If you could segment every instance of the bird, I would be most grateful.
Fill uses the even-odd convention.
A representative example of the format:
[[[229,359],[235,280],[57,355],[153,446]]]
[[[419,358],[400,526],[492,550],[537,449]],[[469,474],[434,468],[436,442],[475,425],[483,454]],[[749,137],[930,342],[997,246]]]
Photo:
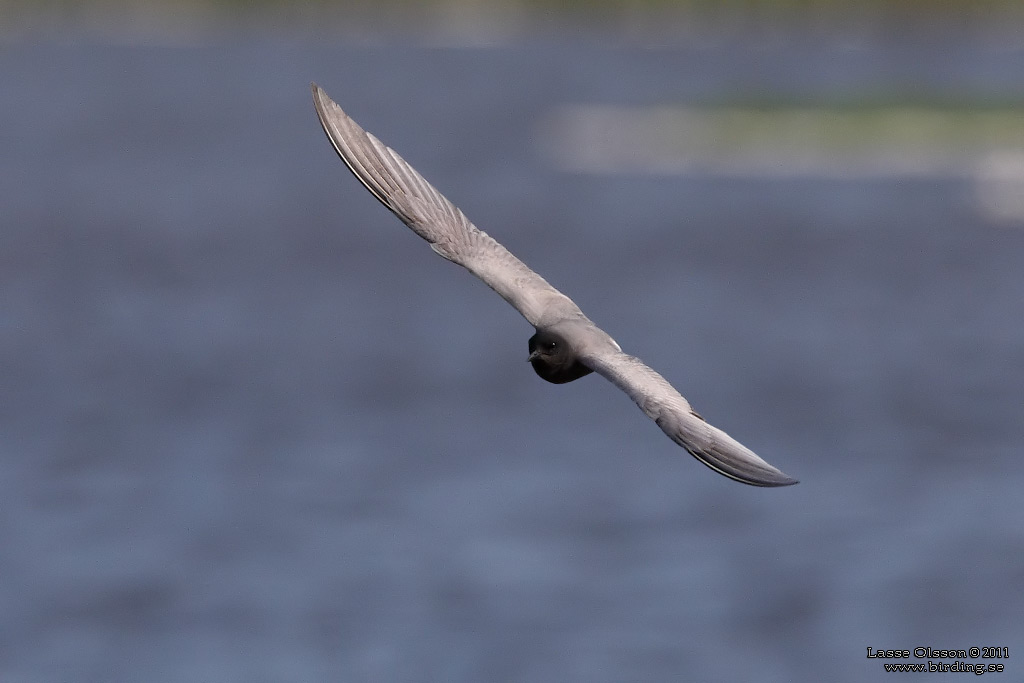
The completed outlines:
[[[468,218],[405,160],[354,121],[315,83],[311,84],[315,109],[323,129],[341,160],[368,191],[442,257],[470,271],[516,309],[536,330],[528,340],[529,362],[538,376],[551,383],[563,384],[596,372],[624,391],[669,438],[707,466],[730,479],[757,487],[779,487],[798,483],[721,430],[709,424],[665,378],[636,357],[625,353],[611,336],[592,322],[568,296],[560,292],[485,232],[474,226]]]

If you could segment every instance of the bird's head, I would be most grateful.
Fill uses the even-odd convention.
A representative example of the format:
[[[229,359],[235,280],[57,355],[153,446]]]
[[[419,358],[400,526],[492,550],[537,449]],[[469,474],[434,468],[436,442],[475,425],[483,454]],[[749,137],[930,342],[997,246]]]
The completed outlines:
[[[578,361],[571,345],[564,337],[551,330],[540,330],[529,339],[529,348],[530,354],[528,360],[538,375],[547,381],[554,383],[568,383],[593,371]]]

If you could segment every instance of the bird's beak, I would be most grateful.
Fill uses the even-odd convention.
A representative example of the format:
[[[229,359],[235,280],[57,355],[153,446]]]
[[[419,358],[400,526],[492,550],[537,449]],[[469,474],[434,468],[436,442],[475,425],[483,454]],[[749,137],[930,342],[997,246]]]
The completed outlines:
[[[529,356],[527,360],[527,362],[531,362],[536,358],[540,356],[540,354],[539,350],[534,350]]]

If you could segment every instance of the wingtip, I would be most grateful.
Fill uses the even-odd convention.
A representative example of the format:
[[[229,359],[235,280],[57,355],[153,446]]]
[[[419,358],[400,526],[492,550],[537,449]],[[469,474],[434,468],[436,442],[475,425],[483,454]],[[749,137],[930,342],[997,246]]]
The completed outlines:
[[[340,107],[333,101],[323,88],[322,88],[315,82],[311,82],[311,90],[315,108],[321,115],[326,116],[329,109],[336,108],[340,111]]]
[[[311,82],[311,90],[314,102],[319,108],[321,101],[326,98],[326,94],[320,86],[315,82]]]
[[[332,133],[331,129],[337,126],[339,121],[354,123],[344,110],[316,83],[312,81],[311,90],[315,109],[325,131],[337,148],[335,137],[336,133]]]
[[[729,475],[739,481],[750,485],[769,488],[790,486],[800,483],[798,480],[765,463],[770,470],[761,467],[755,472],[748,471],[742,472],[735,470]]]
[[[765,487],[783,487],[795,485],[801,482],[796,479],[788,476],[779,472],[780,476],[756,485],[759,485]]]
[[[741,472],[735,469],[727,470],[724,468],[714,466],[702,459],[700,460],[717,471],[738,482],[753,486],[767,488],[784,487],[798,484],[799,480],[791,477],[774,468],[773,471],[767,472],[763,470],[756,473],[746,472]]]
[[[736,449],[731,451],[694,449],[683,444],[687,451],[699,461],[713,470],[735,481],[752,486],[769,488],[791,486],[797,484],[799,480],[792,478],[760,458],[739,444],[734,442]],[[723,434],[724,437],[732,441],[728,436]]]

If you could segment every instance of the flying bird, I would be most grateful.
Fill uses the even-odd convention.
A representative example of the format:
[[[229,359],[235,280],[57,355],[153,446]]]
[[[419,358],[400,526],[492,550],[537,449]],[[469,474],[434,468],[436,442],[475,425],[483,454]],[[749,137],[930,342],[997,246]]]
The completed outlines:
[[[362,128],[314,83],[311,92],[320,122],[335,150],[353,174],[376,198],[444,258],[469,270],[507,301],[536,329],[529,341],[529,361],[538,376],[552,383],[567,383],[596,371],[626,393],[669,437],[710,468],[737,481],[750,485],[768,487],[792,485],[798,482],[765,461],[723,431],[709,424],[669,382],[639,359],[623,352],[615,340],[586,317],[574,302],[523,263],[489,235],[475,227],[463,213],[390,148]]]

